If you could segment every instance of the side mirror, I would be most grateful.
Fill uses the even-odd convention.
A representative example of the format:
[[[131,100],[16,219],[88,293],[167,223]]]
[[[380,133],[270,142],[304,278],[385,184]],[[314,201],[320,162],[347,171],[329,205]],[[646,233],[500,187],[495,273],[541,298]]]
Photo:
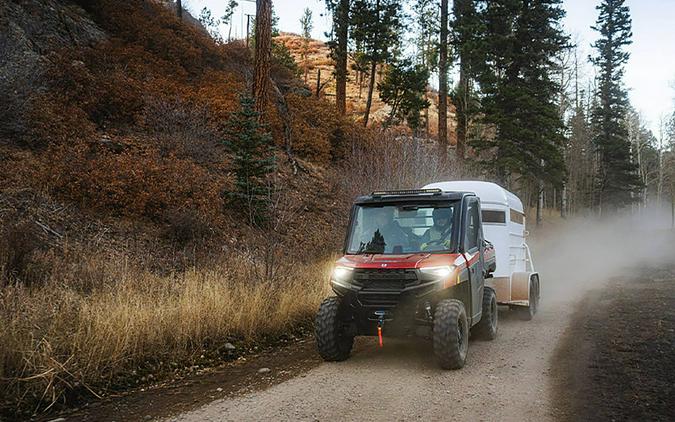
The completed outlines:
[[[530,234],[528,230],[525,230],[524,233],[524,237],[528,237]]]

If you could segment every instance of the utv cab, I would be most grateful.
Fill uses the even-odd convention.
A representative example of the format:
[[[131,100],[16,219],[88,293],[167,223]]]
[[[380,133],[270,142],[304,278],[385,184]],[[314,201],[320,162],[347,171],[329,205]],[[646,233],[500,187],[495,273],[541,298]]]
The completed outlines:
[[[448,369],[462,368],[467,355],[469,331],[485,339],[493,340],[497,333],[497,299],[494,288],[486,285],[496,266],[494,248],[485,238],[481,221],[481,201],[475,193],[464,191],[445,191],[439,188],[417,190],[376,192],[357,198],[353,206],[342,258],[337,261],[329,282],[335,295],[324,300],[316,317],[316,336],[319,353],[327,361],[341,361],[349,357],[355,336],[378,336],[382,346],[383,336],[404,336],[416,334],[432,338],[434,353],[441,367]]]

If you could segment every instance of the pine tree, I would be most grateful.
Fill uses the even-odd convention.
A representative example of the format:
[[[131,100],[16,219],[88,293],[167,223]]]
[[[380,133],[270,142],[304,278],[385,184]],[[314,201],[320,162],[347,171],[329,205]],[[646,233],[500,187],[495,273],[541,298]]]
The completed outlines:
[[[448,143],[447,130],[447,116],[448,94],[448,0],[441,0],[440,5],[440,20],[439,43],[439,89],[438,112],[438,145],[441,158],[444,162],[447,157],[447,147]]]
[[[420,126],[420,111],[430,106],[430,102],[424,98],[429,77],[429,72],[423,65],[416,65],[409,59],[404,59],[387,67],[383,81],[377,85],[381,99],[392,108],[385,124],[397,124],[405,121],[414,132]]]
[[[336,98],[336,107],[339,115],[345,115],[346,111],[346,93],[348,50],[350,19],[350,14],[351,0],[325,0],[327,8],[332,12],[333,18],[332,38],[328,44],[331,51],[331,55],[335,62]]]
[[[238,2],[235,0],[229,0],[224,13],[221,18],[221,22],[226,25],[228,25],[228,36],[227,41],[230,42],[231,40],[232,22],[232,18],[235,10],[238,6]]]
[[[622,82],[624,64],[629,60],[629,53],[623,49],[632,42],[631,21],[629,9],[625,4],[625,0],[604,0],[597,8],[599,16],[593,29],[599,32],[600,37],[593,45],[596,55],[590,59],[598,69],[597,105],[592,109],[592,122],[594,133],[594,141],[600,160],[599,172],[596,176],[598,188],[597,204],[601,214],[607,211],[616,210],[632,202],[634,192],[641,186],[636,171],[636,165],[631,162],[630,144],[625,121],[629,104],[627,94]]]
[[[456,130],[456,156],[463,160],[465,156],[466,140],[470,121],[477,113],[479,108],[478,97],[474,91],[473,86],[477,64],[481,59],[480,34],[484,32],[483,23],[478,8],[478,2],[474,0],[455,0],[453,3],[452,44],[459,60],[459,79],[458,84],[451,97],[455,106],[457,123]]]
[[[484,92],[482,109],[486,122],[495,127],[497,137],[474,143],[476,149],[494,148],[495,154],[490,163],[503,183],[508,184],[510,173],[517,173],[537,182],[546,181],[560,186],[564,178],[563,143],[563,123],[555,100],[559,91],[558,84],[551,77],[554,58],[566,44],[567,38],[559,27],[565,12],[560,6],[561,0],[494,0],[487,3],[485,12],[486,30],[482,41],[486,44],[486,61],[481,67],[479,79]]]
[[[438,69],[439,51],[437,38],[440,9],[437,7],[436,0],[416,0],[413,8],[416,38],[415,39],[417,61],[431,74]],[[424,121],[424,127],[427,138],[429,135],[429,115],[428,108],[425,108]],[[427,99],[427,92],[425,89],[424,98]]]
[[[255,109],[261,119],[262,118],[266,108],[268,92],[270,69],[272,45],[272,0],[256,0],[255,39],[254,73],[253,90],[253,97],[255,101]]]
[[[300,20],[302,31],[303,42],[302,55],[304,71],[304,82],[307,83],[308,75],[308,56],[309,44],[311,37],[311,32],[313,28],[312,16],[312,12],[309,8],[305,8],[302,16]]]
[[[253,98],[243,95],[239,98],[241,108],[231,115],[226,125],[225,132],[225,145],[233,155],[233,171],[235,175],[235,190],[226,194],[227,199],[235,206],[247,211],[250,224],[255,224],[265,220],[266,212],[266,205],[269,195],[267,181],[268,177],[275,169],[275,159],[271,134],[264,131],[264,127],[259,123],[259,113],[255,111]]]
[[[352,11],[353,38],[356,42],[361,44],[370,63],[370,74],[366,107],[363,123],[367,127],[372,103],[372,97],[375,85],[375,77],[378,64],[385,62],[393,57],[393,52],[400,39],[402,10],[400,2],[393,0],[354,0]]]

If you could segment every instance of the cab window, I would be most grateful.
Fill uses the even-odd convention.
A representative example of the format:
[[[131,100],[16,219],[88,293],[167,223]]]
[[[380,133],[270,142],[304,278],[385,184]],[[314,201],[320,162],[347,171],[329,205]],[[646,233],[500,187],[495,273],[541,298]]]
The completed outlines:
[[[465,250],[468,251],[478,248],[479,243],[480,223],[478,202],[474,200],[469,202],[467,209],[467,224],[465,234]]]

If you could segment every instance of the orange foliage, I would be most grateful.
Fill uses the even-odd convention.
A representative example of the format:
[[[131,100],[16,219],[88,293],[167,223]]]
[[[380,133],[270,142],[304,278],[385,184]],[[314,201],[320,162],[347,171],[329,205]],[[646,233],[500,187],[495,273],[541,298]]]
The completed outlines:
[[[120,0],[80,0],[83,6],[110,37],[90,47],[71,47],[49,54],[45,90],[32,98],[30,128],[35,144],[47,150],[37,153],[37,168],[32,185],[44,185],[49,192],[84,206],[121,215],[161,218],[167,210],[193,210],[212,219],[221,213],[222,201],[220,194],[229,181],[226,170],[229,158],[222,144],[224,126],[231,113],[239,107],[239,95],[248,89],[245,79],[250,62],[250,51],[240,44],[218,45],[203,31],[191,24],[181,23],[164,7],[152,1]],[[300,81],[284,68],[276,66],[272,76],[285,97],[288,110],[280,108],[278,98],[270,98],[266,117],[277,146],[287,148],[296,156],[323,165],[344,156],[352,139],[358,139],[362,130],[336,115],[331,104],[307,95]],[[312,43],[312,52],[319,51],[316,43]],[[285,144],[290,132],[290,145]]]
[[[126,147],[125,151],[118,153],[107,150],[103,147],[80,145],[56,148],[50,152],[50,164],[45,165],[47,172],[46,177],[55,192],[88,208],[113,211],[121,215],[139,215],[155,218],[162,216],[165,211],[190,209],[210,217],[219,211],[213,205],[218,203],[223,181],[209,174],[206,170],[190,161],[179,159],[173,156],[163,156],[153,148]]]

